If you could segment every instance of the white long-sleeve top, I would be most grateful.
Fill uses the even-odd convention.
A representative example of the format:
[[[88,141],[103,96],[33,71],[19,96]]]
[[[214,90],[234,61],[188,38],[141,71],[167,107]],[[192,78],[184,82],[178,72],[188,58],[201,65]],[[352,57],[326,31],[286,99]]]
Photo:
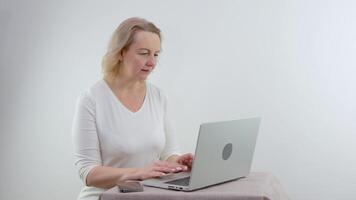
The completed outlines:
[[[85,185],[87,176],[91,169],[97,166],[106,166],[122,168],[137,167],[142,167],[151,163],[156,160],[160,159],[164,160],[174,154],[180,154],[179,149],[177,145],[168,112],[166,96],[162,94],[161,90],[149,83],[147,83],[146,95],[142,107],[136,112],[132,112],[123,105],[104,80],[100,80],[87,91],[79,97],[74,118],[73,127],[73,141],[76,161],[75,161],[80,177]],[[82,190],[78,198],[82,200],[98,200],[100,195],[105,189],[85,186]]]

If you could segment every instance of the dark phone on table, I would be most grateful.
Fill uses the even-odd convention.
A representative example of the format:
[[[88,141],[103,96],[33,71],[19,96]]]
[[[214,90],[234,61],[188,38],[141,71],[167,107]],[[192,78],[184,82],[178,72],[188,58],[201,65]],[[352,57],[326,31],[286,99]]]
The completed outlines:
[[[134,182],[123,182],[117,183],[118,188],[120,192],[124,193],[133,192],[139,192],[143,191],[143,187],[141,183],[140,182],[136,182],[132,181]]]

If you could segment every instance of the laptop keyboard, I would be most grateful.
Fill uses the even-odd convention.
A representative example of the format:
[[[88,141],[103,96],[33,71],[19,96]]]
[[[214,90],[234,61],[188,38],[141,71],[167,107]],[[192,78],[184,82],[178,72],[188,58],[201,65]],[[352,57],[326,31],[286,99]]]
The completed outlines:
[[[171,181],[166,182],[164,183],[176,185],[187,186],[189,185],[190,177],[187,177],[183,178]]]

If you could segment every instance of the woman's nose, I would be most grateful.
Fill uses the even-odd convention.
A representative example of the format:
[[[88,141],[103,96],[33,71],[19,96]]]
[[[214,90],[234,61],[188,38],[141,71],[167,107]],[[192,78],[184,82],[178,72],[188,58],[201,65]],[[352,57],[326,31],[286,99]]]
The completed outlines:
[[[156,57],[154,56],[149,56],[149,57],[146,64],[148,66],[155,66],[156,62]]]

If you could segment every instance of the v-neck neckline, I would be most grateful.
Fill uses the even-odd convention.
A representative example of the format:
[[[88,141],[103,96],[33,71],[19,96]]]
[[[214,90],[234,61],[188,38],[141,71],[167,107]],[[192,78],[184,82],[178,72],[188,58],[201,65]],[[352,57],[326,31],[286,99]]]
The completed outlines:
[[[110,94],[111,92],[111,95],[124,110],[132,115],[136,115],[137,114],[143,110],[145,106],[148,97],[148,93],[149,87],[148,83],[146,83],[146,89],[144,98],[143,102],[140,107],[137,111],[133,111],[129,109],[129,108],[125,106],[119,98],[114,92],[106,81],[107,80],[102,79],[103,83],[105,86],[109,91]]]

